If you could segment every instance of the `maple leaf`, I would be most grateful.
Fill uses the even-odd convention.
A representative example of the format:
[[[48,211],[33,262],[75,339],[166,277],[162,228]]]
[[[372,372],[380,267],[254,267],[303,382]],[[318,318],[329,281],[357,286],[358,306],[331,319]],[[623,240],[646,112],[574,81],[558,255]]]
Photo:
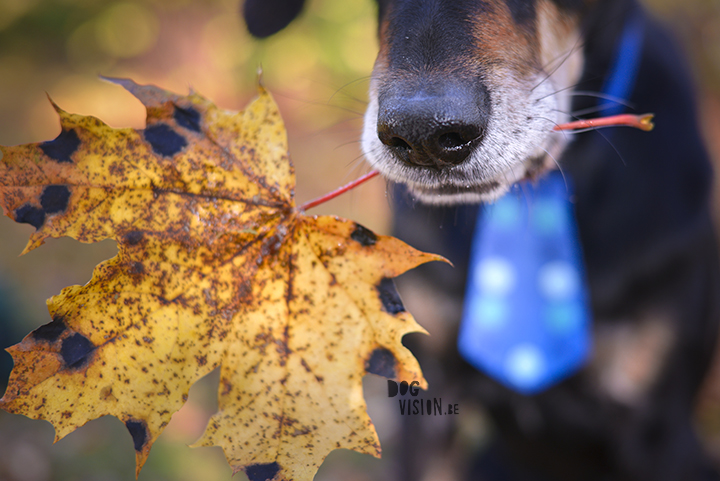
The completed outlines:
[[[55,141],[1,148],[0,201],[7,216],[36,228],[23,252],[39,247],[47,237],[69,236],[87,243],[109,238],[117,240],[119,255],[97,266],[88,285],[67,287],[47,302],[52,320],[8,349],[16,363],[0,407],[10,412],[50,421],[56,429],[56,441],[90,420],[110,413],[124,422],[132,437],[138,474],[155,440],[186,399],[191,384],[220,366],[219,407],[198,445],[220,445],[234,471],[244,470],[252,481],[311,479],[327,454],[335,448],[346,448],[378,456],[381,448],[364,403],[361,379],[368,372],[427,386],[416,360],[400,341],[407,332],[425,332],[404,309],[391,279],[416,265],[441,258],[414,250],[397,239],[377,235],[354,222],[333,217],[310,217],[294,206],[294,170],[288,158],[284,126],[271,96],[265,91],[242,112],[223,111],[196,93],[183,96],[114,78],[148,108],[146,129],[113,129],[96,118],[70,114],[57,107],[63,129]]]

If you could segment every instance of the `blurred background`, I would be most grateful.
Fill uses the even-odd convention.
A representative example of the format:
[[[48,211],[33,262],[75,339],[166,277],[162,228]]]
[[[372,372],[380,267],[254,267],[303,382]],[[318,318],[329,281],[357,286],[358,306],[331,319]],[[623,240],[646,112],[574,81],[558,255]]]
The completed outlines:
[[[240,0],[0,0],[0,144],[8,145],[49,140],[59,134],[59,123],[46,95],[67,111],[99,117],[113,127],[144,127],[144,107],[122,88],[99,80],[98,75],[128,77],[183,94],[191,87],[224,108],[241,110],[254,94],[258,67],[262,67],[263,81],[278,101],[288,129],[290,153],[296,167],[298,202],[312,199],[366,172],[358,142],[368,82],[377,47],[375,36],[375,3],[371,0],[310,0],[299,21],[271,39],[256,42],[247,34],[239,16]],[[109,417],[91,422],[51,447],[54,432],[50,424],[0,412],[0,481],[100,481],[131,480],[134,476],[134,455],[131,439],[122,423]],[[88,282],[93,266],[117,253],[113,241],[86,246],[69,239],[49,240],[45,246],[18,258],[33,227],[0,218],[0,349],[20,341],[30,330],[50,321],[44,301],[68,285]],[[645,0],[666,21],[685,45],[697,77],[704,132],[715,158],[720,160],[720,0]],[[155,445],[139,480],[229,480],[232,474],[219,448],[187,448],[202,432],[216,402],[216,375],[210,375],[191,390],[190,399]],[[388,403],[383,380],[370,375],[365,379],[366,397],[386,455],[382,461],[344,451],[332,452],[317,478],[351,480],[392,479],[394,453],[403,448],[397,444],[398,416],[395,403]],[[389,204],[384,181],[377,179],[313,211],[349,217],[382,234],[389,230]],[[698,426],[710,451],[720,460],[720,382],[708,385],[698,409]],[[2,393],[13,361],[3,350],[0,354],[0,389]],[[483,414],[477,413],[465,419],[477,436],[472,442],[482,443]],[[423,325],[423,312],[414,313]]]

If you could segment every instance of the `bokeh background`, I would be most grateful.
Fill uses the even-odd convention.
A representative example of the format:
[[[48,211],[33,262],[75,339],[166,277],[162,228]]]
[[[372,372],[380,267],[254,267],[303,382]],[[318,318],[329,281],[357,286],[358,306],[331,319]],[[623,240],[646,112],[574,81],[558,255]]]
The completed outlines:
[[[46,95],[67,111],[99,117],[114,127],[144,127],[144,107],[121,88],[99,80],[98,75],[130,77],[140,83],[152,83],[183,94],[191,87],[226,109],[241,109],[254,94],[260,66],[264,85],[271,90],[283,111],[298,179],[297,196],[301,203],[366,173],[358,143],[368,81],[377,46],[375,35],[375,3],[371,0],[309,0],[301,19],[270,40],[256,41],[247,34],[239,16],[239,0],[0,0],[0,144],[9,145],[53,139],[59,132],[59,123]],[[50,424],[0,412],[0,481],[100,481],[131,480],[134,476],[134,455],[131,439],[122,423],[109,417],[91,422],[52,447],[53,430]],[[90,278],[93,266],[117,253],[112,241],[87,246],[66,238],[52,241],[23,257],[18,256],[33,228],[0,219],[0,348],[17,343],[27,332],[49,321],[44,301],[67,285],[86,283]],[[716,159],[720,159],[720,0],[646,0],[647,4],[670,25],[685,47],[696,74],[705,136]],[[217,375],[210,375],[191,390],[190,399],[155,445],[140,480],[229,480],[232,475],[219,448],[187,448],[201,433],[215,406]],[[332,452],[316,479],[354,480],[391,479],[398,445],[398,414],[389,408],[383,380],[370,375],[365,379],[366,397],[387,456],[381,460],[344,451]],[[313,211],[350,217],[380,233],[388,233],[390,215],[385,183],[378,179]],[[708,384],[698,408],[698,425],[709,451],[720,461],[720,382]],[[4,390],[12,359],[0,351],[0,393]],[[470,420],[478,434],[472,442],[482,443],[483,420],[481,412]],[[423,312],[413,312],[422,324]],[[442,473],[433,473],[433,479],[443,479]],[[714,377],[720,380],[720,367]]]

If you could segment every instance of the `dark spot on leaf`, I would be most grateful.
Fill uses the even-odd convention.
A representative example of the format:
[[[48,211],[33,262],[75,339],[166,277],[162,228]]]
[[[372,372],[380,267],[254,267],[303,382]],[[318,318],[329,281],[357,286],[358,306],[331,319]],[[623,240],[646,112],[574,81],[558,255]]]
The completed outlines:
[[[37,341],[41,341],[54,342],[66,331],[67,327],[62,317],[57,317],[50,323],[43,325],[31,333],[32,337]]]
[[[245,468],[245,472],[250,481],[265,481],[272,480],[279,471],[281,466],[276,462],[271,463],[249,465]]]
[[[148,433],[147,428],[145,422],[141,421],[131,420],[127,420],[125,424],[132,437],[134,445],[134,449],[139,452],[141,451],[148,440]]]
[[[351,238],[366,247],[372,246],[376,244],[377,240],[376,234],[371,231],[360,224],[356,224],[356,229],[351,233]]]
[[[205,355],[201,355],[203,356],[195,356],[198,364],[198,366],[204,366],[207,362],[207,356]]]
[[[136,275],[143,274],[145,271],[144,265],[140,262],[135,261],[137,262],[132,262],[129,267],[129,273],[132,275]]]
[[[261,254],[262,258],[266,258],[270,257],[275,256],[283,245],[284,237],[281,233],[276,233],[265,240],[261,246]]]
[[[108,400],[114,397],[112,389],[112,386],[106,386],[101,389],[100,394],[100,399],[107,401]]]
[[[164,156],[171,157],[183,149],[187,145],[187,141],[181,135],[174,131],[167,125],[162,123],[160,123],[147,127],[144,131],[145,139],[150,143],[154,152]]]
[[[396,360],[392,352],[385,348],[380,347],[374,350],[365,365],[365,370],[369,373],[379,375],[388,378],[394,378],[396,375],[395,364],[396,366]]]
[[[143,240],[144,234],[142,231],[132,231],[128,233],[127,233],[124,238],[126,244],[131,245],[137,245]]]
[[[385,311],[393,315],[398,313],[405,312],[405,309],[396,288],[393,280],[389,278],[383,278],[377,288],[379,296]]]
[[[221,395],[225,396],[229,394],[232,390],[234,385],[226,380],[222,380],[223,385],[223,389]]]
[[[68,163],[72,162],[71,155],[77,150],[80,145],[80,140],[75,130],[63,130],[57,138],[51,141],[45,142],[40,144],[40,149],[50,158],[58,162],[64,162]]]
[[[70,196],[70,191],[66,185],[49,185],[44,188],[40,199],[41,205],[46,214],[51,214],[59,212],[63,212],[66,210]]]
[[[95,350],[95,347],[90,340],[81,334],[77,333],[64,339],[61,346],[60,353],[66,366],[71,369],[78,369],[83,367],[88,362],[90,354]]]
[[[29,224],[38,229],[40,229],[44,223],[45,219],[45,213],[43,209],[33,206],[29,204],[25,204],[14,211],[14,215],[16,222]]]
[[[183,108],[176,105],[173,116],[177,124],[189,130],[197,132],[201,132],[200,127],[201,116],[198,111],[191,107]]]

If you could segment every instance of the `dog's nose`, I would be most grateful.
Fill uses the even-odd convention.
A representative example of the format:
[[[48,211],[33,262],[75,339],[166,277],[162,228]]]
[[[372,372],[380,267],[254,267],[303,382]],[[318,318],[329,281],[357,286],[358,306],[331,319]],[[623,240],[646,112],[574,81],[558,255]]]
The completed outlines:
[[[408,165],[439,169],[460,164],[466,159],[482,140],[486,130],[488,119],[486,95],[453,91],[448,94],[438,95],[416,94],[411,96],[403,95],[387,95],[379,99],[379,108],[377,130],[380,141],[387,146],[395,157]]]

